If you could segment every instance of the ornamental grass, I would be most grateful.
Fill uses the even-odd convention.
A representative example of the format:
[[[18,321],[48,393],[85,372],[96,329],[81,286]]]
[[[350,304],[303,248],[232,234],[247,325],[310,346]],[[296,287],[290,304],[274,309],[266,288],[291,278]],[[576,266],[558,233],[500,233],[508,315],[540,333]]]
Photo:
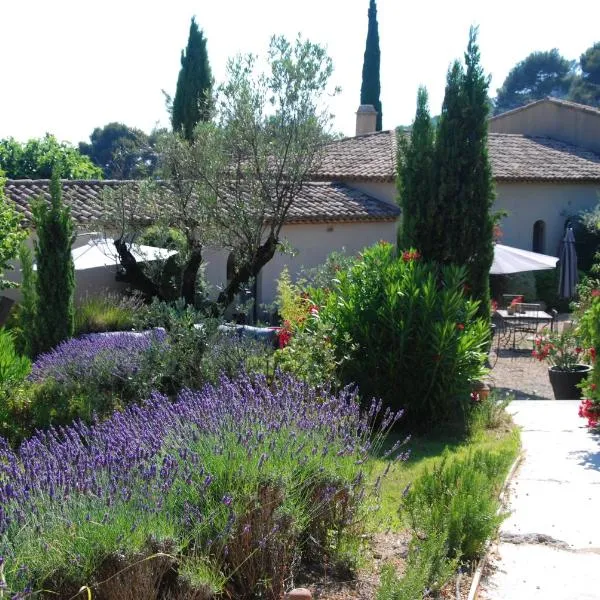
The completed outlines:
[[[291,377],[279,376],[269,385],[264,377],[243,375],[197,391],[183,390],[174,403],[156,393],[142,406],[132,406],[101,423],[87,425],[81,422],[35,434],[14,451],[0,438],[0,583],[9,594],[27,594],[44,589],[68,599],[86,585],[96,598],[208,598],[222,594],[240,598],[279,598],[301,563],[326,558],[331,563],[346,540],[361,533],[360,525],[375,490],[366,484],[370,453],[376,451],[399,414],[381,411],[381,403],[373,403],[368,411],[361,412],[355,391],[346,389],[337,394],[315,390]],[[388,451],[390,463],[404,456],[399,442]]]

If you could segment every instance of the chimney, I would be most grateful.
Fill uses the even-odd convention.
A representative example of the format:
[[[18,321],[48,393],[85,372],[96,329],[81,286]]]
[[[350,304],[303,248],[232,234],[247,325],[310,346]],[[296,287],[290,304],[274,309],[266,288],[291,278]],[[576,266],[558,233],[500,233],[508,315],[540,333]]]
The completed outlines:
[[[356,134],[357,136],[376,132],[377,111],[373,105],[368,104],[366,105],[360,105],[356,114]]]

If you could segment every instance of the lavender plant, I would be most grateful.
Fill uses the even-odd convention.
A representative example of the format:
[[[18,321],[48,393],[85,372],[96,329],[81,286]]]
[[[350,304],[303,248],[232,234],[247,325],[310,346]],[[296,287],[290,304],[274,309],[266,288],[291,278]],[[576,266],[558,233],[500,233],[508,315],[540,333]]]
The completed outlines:
[[[137,557],[148,555],[153,547],[166,547],[178,573],[205,572],[211,581],[222,581],[228,592],[238,598],[278,598],[302,557],[333,551],[343,536],[355,532],[370,493],[365,482],[370,452],[377,449],[389,427],[401,416],[389,411],[381,415],[381,403],[373,403],[368,412],[361,413],[355,392],[346,388],[340,394],[318,393],[305,384],[283,375],[269,385],[263,376],[243,376],[195,391],[183,390],[175,403],[156,393],[142,406],[132,406],[102,423],[88,425],[81,423],[37,433],[15,452],[0,438],[0,554],[3,558],[5,586],[12,593],[45,588],[59,593],[61,597],[85,584],[95,589],[112,556]],[[399,443],[389,453],[403,457]],[[172,577],[155,585],[174,585]]]

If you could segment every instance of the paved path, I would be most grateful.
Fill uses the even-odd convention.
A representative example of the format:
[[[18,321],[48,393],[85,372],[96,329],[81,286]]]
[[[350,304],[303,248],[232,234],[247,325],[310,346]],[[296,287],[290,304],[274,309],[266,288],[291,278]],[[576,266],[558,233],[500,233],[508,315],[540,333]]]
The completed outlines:
[[[591,435],[584,426],[585,421],[577,416],[578,401],[545,401],[524,400],[511,403],[509,409],[518,425],[522,427],[522,441],[525,457],[510,486],[510,515],[501,527],[499,542],[492,555],[490,572],[483,578],[478,598],[488,600],[596,600],[600,599],[600,437]]]

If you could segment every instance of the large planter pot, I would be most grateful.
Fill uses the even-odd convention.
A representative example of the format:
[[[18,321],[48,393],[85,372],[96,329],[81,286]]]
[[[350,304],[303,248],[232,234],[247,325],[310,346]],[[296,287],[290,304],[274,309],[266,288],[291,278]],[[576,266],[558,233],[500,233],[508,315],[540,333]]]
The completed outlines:
[[[592,367],[589,365],[576,365],[576,370],[570,371],[566,371],[560,370],[555,367],[549,367],[549,377],[553,390],[555,399],[560,400],[581,399],[581,391],[577,386],[589,373]]]

